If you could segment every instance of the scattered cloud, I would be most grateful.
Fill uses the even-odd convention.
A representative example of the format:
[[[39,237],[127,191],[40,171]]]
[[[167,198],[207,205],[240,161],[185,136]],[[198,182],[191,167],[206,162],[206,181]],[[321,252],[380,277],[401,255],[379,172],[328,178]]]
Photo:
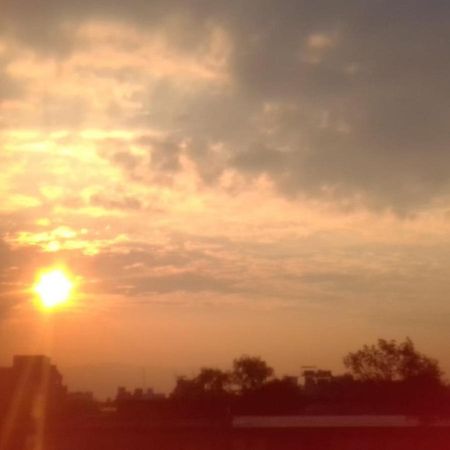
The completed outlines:
[[[447,298],[450,183],[448,57],[450,37],[450,4],[438,1],[387,2],[285,1],[144,1],[31,0],[24,2],[3,0],[0,21],[0,283],[1,317],[19,305],[36,268],[63,259],[84,277],[84,292],[111,306],[117,299],[142,304],[228,308],[234,311],[307,311],[318,324],[335,312],[343,329],[349,325],[344,311],[376,324],[377,311],[406,327],[402,311],[411,310],[411,323],[423,323],[424,335],[445,334],[441,325],[435,330],[424,323],[432,314],[428,304],[448,315]]]

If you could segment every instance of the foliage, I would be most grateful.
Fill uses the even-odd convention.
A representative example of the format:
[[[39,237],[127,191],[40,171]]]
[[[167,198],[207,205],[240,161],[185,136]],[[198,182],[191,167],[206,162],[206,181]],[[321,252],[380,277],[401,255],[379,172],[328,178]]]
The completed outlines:
[[[269,366],[265,361],[258,357],[253,357],[245,355],[233,360],[233,366],[232,377],[235,384],[241,392],[258,389],[262,387],[266,381],[272,377],[274,372],[272,367]]]
[[[207,396],[222,396],[228,392],[230,383],[230,375],[226,372],[213,368],[202,368],[197,376],[190,379],[186,377],[178,377],[175,388],[172,394],[173,397],[191,398],[192,399]]]
[[[198,376],[196,377],[196,381],[199,385],[203,391],[207,392],[220,393],[225,392],[228,390],[230,383],[230,375],[226,372],[219,369],[209,368],[202,368]]]
[[[402,342],[380,339],[375,344],[365,345],[360,349],[347,355],[344,359],[344,363],[350,373],[335,377],[328,371],[315,371],[323,377],[315,380],[312,386],[301,387],[296,376],[280,378],[275,378],[273,369],[260,357],[244,355],[234,360],[232,368],[229,372],[214,368],[203,368],[194,377],[179,377],[172,395],[172,406],[179,414],[183,413],[188,417],[226,417],[230,414],[244,415],[263,414],[271,415],[296,414],[306,411],[324,412],[338,414],[351,412],[353,414],[372,413],[395,414],[433,414],[448,409],[448,390],[441,380],[442,374],[437,361],[417,351],[410,338]]]
[[[239,415],[273,415],[298,414],[304,405],[301,387],[298,384],[296,377],[286,377],[282,378],[274,378],[267,381],[259,388],[252,390],[246,390],[236,397],[232,409],[232,413]]]
[[[344,365],[349,369],[356,379],[364,381],[376,381],[381,382],[418,380],[432,382],[440,382],[442,374],[437,361],[426,356],[416,350],[412,341],[408,338],[403,342],[398,343],[394,340],[389,340],[379,339],[376,345],[364,345],[360,350],[348,354],[344,359]]]

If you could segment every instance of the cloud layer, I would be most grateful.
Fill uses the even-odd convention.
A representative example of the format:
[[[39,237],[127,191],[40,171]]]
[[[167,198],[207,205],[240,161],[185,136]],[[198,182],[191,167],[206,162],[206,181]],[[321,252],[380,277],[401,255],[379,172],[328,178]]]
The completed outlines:
[[[437,348],[447,337],[448,268],[450,172],[449,132],[450,104],[449,74],[450,4],[442,1],[283,1],[131,1],[3,0],[0,21],[0,263],[0,315],[4,318],[23,313],[36,269],[62,260],[83,278],[84,308],[90,312],[111,308],[110,327],[120,315],[114,308],[129,305],[138,322],[140,305],[171,305],[178,321],[183,308],[229,314],[229,326],[240,315],[279,311],[279,330],[294,313],[305,327],[324,327],[324,317],[336,316],[336,333],[347,336],[350,319],[361,325],[348,340],[380,335],[385,330],[402,335],[415,331],[429,348]]]
[[[365,3],[357,2],[285,2],[282,7],[276,2],[246,2],[245,6],[232,2],[132,2],[124,7],[115,2],[30,2],[25,5],[7,1],[3,17],[3,96],[12,110],[29,119],[31,126],[68,127],[114,124],[119,128],[137,127],[171,135],[170,144],[156,150],[151,170],[169,172],[178,168],[181,143],[185,143],[184,152],[208,183],[230,169],[249,177],[265,174],[288,196],[305,195],[354,201],[359,198],[372,206],[408,211],[427,206],[433,199],[448,195],[448,123],[449,119],[448,76],[449,7],[443,2],[412,2],[395,6],[388,2]],[[34,109],[30,115],[20,100],[32,100]],[[132,158],[129,148],[123,151]]]

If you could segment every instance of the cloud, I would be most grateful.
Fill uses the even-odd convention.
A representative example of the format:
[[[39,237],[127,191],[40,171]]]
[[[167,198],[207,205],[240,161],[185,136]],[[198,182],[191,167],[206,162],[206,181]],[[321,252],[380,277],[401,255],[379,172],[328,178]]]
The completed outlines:
[[[283,7],[268,1],[263,8],[250,2],[245,8],[215,3],[196,19],[201,23],[207,14],[210,21],[223,28],[231,41],[227,64],[231,87],[214,90],[196,86],[188,92],[175,83],[148,85],[154,101],[141,103],[149,115],[138,123],[162,128],[188,143],[186,154],[194,163],[206,183],[219,179],[221,173],[231,168],[253,178],[263,173],[272,179],[283,194],[352,201],[356,198],[374,208],[391,208],[400,212],[413,211],[426,207],[436,198],[448,195],[449,179],[445,169],[449,162],[447,148],[448,137],[449,102],[444,100],[447,94],[448,51],[448,7],[436,2],[424,6],[416,2],[408,6],[393,6],[383,2],[363,8],[356,4],[337,5],[325,1],[321,8],[304,3],[287,3]],[[175,164],[170,148],[163,148],[164,160],[155,166],[156,170]],[[196,33],[195,50],[208,36]],[[416,18],[426,16],[426,26]],[[173,35],[182,34],[181,29],[174,28]],[[165,13],[172,14],[169,6]]]
[[[11,77],[0,71],[0,101],[3,101],[13,99],[20,97],[23,91],[22,86]]]
[[[297,233],[314,238],[321,233],[339,234],[333,227],[348,227],[346,220],[365,225],[382,210],[381,223],[391,209],[405,219],[413,212],[420,225],[427,210],[445,230],[439,215],[449,195],[448,107],[448,6],[438,1],[394,6],[385,1],[363,6],[357,2],[259,2],[189,1],[149,2],[134,0],[125,6],[111,0],[93,2],[31,1],[25,15],[24,4],[5,1],[1,46],[4,78],[11,84],[4,91],[2,142],[5,150],[0,159],[10,169],[0,177],[5,202],[1,209],[17,216],[20,223],[9,227],[9,242],[77,252],[103,253],[123,242],[161,241],[162,246],[181,234],[219,239],[225,257],[238,259],[239,250],[230,250],[236,240],[281,241]],[[230,278],[228,265],[218,263],[217,272],[199,266],[199,278],[193,277],[188,267],[177,267],[177,274],[143,272],[134,282],[137,291],[146,292],[152,284],[163,290],[181,284],[188,290],[208,289],[225,292],[227,283],[249,293],[242,277]],[[252,254],[256,262],[245,274],[256,286],[267,274],[267,267]],[[58,236],[57,229],[74,229],[75,237]],[[293,286],[270,286],[280,297]],[[366,243],[377,239],[373,226],[362,240]],[[399,223],[394,221],[394,238],[399,238]],[[46,218],[47,226],[35,225]]]
[[[29,301],[29,290],[33,280],[34,272],[39,256],[39,251],[33,248],[28,247],[24,248],[13,248],[9,245],[0,237],[0,323],[5,320],[16,310],[21,307]]]
[[[114,209],[129,210],[137,210],[142,207],[141,203],[136,199],[132,197],[126,196],[122,198],[111,198],[107,196],[100,194],[95,194],[90,197],[90,203],[94,206],[98,206],[104,208],[108,210]]]
[[[31,49],[38,53],[26,86],[37,94],[31,73],[42,69],[50,54],[64,70],[56,79],[55,87],[47,97],[33,100],[43,105],[52,126],[78,125],[108,120],[128,126],[158,130],[173,137],[166,141],[140,142],[145,146],[152,146],[152,170],[167,180],[167,173],[179,170],[180,144],[205,183],[211,184],[230,168],[252,179],[264,174],[276,183],[281,193],[290,197],[299,195],[346,202],[362,201],[373,208],[390,208],[401,212],[416,211],[449,194],[448,159],[448,122],[450,115],[447,86],[449,29],[448,25],[449,7],[441,2],[412,2],[408,5],[392,5],[385,1],[363,6],[356,2],[339,3],[326,1],[316,4],[305,2],[246,2],[245,7],[232,2],[145,2],[136,0],[124,7],[113,1],[87,2],[49,1],[27,3],[27,15],[18,2],[6,2],[4,16],[4,42],[15,42],[16,50]],[[8,77],[20,93],[18,60],[8,66]],[[118,164],[134,165],[134,156],[127,150],[114,154]],[[77,86],[77,94],[66,94]],[[12,95],[14,90],[11,86],[6,93]]]
[[[450,4],[437,0],[386,1],[220,0],[98,0],[30,0],[26,2],[3,0],[0,29],[0,319],[14,317],[4,329],[11,349],[27,352],[23,329],[31,330],[34,316],[26,294],[38,270],[62,260],[80,281],[78,296],[69,314],[59,314],[60,352],[77,358],[139,358],[146,352],[158,359],[160,342],[172,341],[178,332],[179,346],[171,346],[176,362],[183,355],[217,353],[217,342],[224,342],[227,361],[230,357],[229,338],[236,340],[232,351],[266,351],[291,361],[317,339],[328,339],[332,352],[322,359],[327,366],[339,346],[381,335],[416,335],[432,350],[447,344],[449,200],[450,196],[449,74]],[[105,333],[98,339],[99,322]]]

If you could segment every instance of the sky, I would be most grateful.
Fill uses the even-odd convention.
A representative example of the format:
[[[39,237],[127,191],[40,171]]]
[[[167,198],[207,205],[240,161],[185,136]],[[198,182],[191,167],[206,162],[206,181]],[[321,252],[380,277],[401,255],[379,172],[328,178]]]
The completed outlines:
[[[401,340],[409,336],[424,353],[438,359],[449,375],[450,305],[450,58],[450,3],[446,1],[226,0],[96,0],[0,0],[0,363],[9,365],[13,354],[46,352],[56,361],[71,389],[92,389],[100,396],[112,395],[118,385],[137,387],[145,384],[167,392],[173,386],[176,375],[192,374],[202,366],[230,367],[232,359],[243,354],[260,355],[281,374],[300,374],[304,365],[343,371],[342,356],[380,338]],[[37,308],[30,290],[39,271],[57,264],[65,267],[77,284],[69,306],[47,315]]]

